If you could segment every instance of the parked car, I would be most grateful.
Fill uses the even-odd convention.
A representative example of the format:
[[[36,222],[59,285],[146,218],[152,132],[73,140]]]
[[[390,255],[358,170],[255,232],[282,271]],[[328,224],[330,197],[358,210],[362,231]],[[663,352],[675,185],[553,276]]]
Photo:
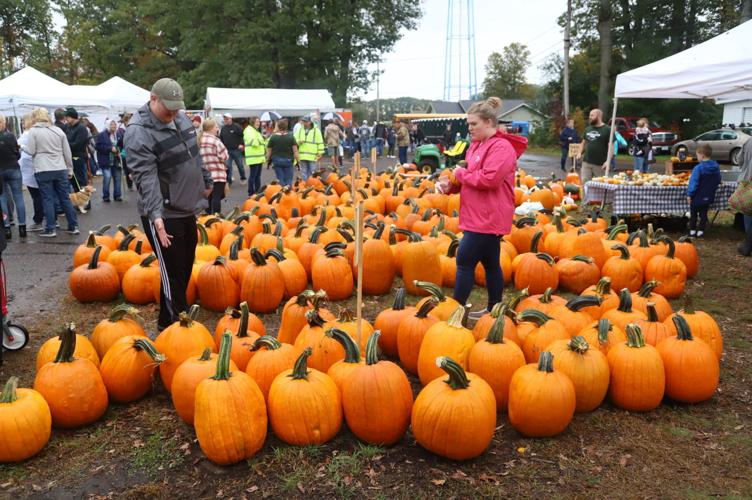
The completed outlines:
[[[688,154],[694,156],[698,145],[704,143],[709,144],[713,152],[712,159],[719,161],[729,161],[734,165],[739,165],[740,155],[742,147],[752,136],[738,129],[723,128],[706,132],[694,138],[676,143],[673,147],[672,154],[676,156],[682,150]]]
[[[661,127],[658,123],[652,121],[648,124],[652,135],[653,150],[655,154],[669,154],[673,145],[679,140],[679,136],[672,131]],[[634,131],[639,117],[617,117],[615,121],[616,125],[616,129],[626,141],[630,142],[634,136]]]

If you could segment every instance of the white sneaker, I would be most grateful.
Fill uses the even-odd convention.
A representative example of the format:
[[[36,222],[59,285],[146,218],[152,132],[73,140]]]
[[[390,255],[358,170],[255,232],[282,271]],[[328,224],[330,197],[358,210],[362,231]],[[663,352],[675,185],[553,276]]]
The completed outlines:
[[[704,233],[703,231],[697,231],[697,238],[699,238],[703,237]]]
[[[691,237],[695,237],[697,233],[696,232],[695,230],[690,230],[689,234]]]
[[[27,230],[29,232],[39,232],[44,231],[44,226],[45,225],[33,223],[35,224],[30,225]]]
[[[477,311],[473,311],[468,314],[468,320],[477,321],[486,314],[489,312],[485,309]]]

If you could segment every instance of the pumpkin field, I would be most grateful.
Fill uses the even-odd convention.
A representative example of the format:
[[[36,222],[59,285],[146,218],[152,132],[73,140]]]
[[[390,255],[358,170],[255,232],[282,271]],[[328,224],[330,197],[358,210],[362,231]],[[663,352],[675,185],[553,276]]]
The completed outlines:
[[[198,217],[199,243],[188,289],[189,311],[162,333],[156,331],[161,274],[147,238],[128,215],[86,235],[68,258],[69,276],[45,291],[56,305],[26,321],[33,340],[23,351],[7,354],[0,375],[0,497],[235,498],[322,496],[384,498],[554,496],[682,497],[752,495],[752,293],[748,285],[752,264],[735,253],[738,237],[729,214],[722,214],[703,240],[681,238],[682,228],[672,220],[613,220],[604,208],[579,206],[581,191],[576,173],[559,182],[518,171],[516,203],[541,202],[545,212],[516,216],[512,233],[503,239],[500,257],[505,283],[504,300],[475,323],[452,298],[459,240],[459,196],[437,193],[432,179],[398,167],[376,175],[363,168],[357,175],[315,177],[291,190],[270,183],[262,194],[247,199],[234,192],[228,213]],[[470,302],[474,311],[486,305],[485,272],[478,266]],[[362,304],[358,303],[358,237],[362,237]],[[360,204],[364,225],[356,223]]]

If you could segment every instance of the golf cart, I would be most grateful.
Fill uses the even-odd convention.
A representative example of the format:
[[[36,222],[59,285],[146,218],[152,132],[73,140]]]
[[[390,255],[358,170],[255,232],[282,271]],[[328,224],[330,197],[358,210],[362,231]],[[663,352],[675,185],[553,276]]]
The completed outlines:
[[[434,144],[425,144],[418,147],[416,151],[414,162],[422,173],[433,173],[440,169],[453,167],[460,161],[465,159],[465,154],[469,145],[469,141],[461,140],[456,142],[452,148],[442,151],[438,145]]]

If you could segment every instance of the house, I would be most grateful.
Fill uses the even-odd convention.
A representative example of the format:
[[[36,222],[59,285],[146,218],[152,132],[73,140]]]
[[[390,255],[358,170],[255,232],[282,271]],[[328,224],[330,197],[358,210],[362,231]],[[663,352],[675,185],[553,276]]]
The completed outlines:
[[[544,120],[547,116],[523,100],[521,99],[503,99],[501,113],[499,119],[506,122],[528,122],[531,131]],[[429,105],[426,112],[433,114],[443,114],[456,113],[465,114],[470,108],[475,101],[471,100],[461,100],[457,102],[441,101],[430,101]]]
[[[750,124],[752,123],[752,100],[742,100],[738,101],[733,101],[724,104],[722,124],[729,124],[740,125],[741,123]]]

